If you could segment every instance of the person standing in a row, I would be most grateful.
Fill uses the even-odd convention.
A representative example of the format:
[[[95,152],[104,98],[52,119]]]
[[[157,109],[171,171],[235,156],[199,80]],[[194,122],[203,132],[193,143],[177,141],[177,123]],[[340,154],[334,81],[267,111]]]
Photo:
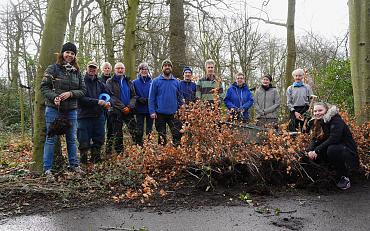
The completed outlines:
[[[183,77],[184,79],[180,81],[180,90],[183,95],[185,102],[185,104],[189,104],[191,102],[195,102],[196,96],[195,98],[196,92],[196,84],[192,81],[193,73],[191,68],[186,66],[185,66],[183,70]]]
[[[84,96],[87,91],[76,60],[77,48],[73,43],[68,42],[63,45],[60,53],[58,54],[56,63],[48,66],[41,82],[41,91],[45,99],[45,117],[47,133],[44,146],[43,165],[46,176],[51,180],[53,180],[52,169],[54,153],[54,147],[57,140],[57,134],[49,134],[52,123],[59,117],[64,116],[69,121],[70,126],[66,132],[66,138],[69,166],[70,169],[77,172],[82,172],[77,157],[76,137],[77,123],[77,103],[78,99]]]
[[[167,59],[162,62],[162,73],[158,77],[153,80],[150,90],[149,101],[149,112],[152,119],[155,119],[155,123],[156,129],[158,133],[158,143],[163,144],[167,144],[166,131],[166,125],[169,126],[171,131],[173,140],[173,144],[176,146],[180,143],[181,135],[180,131],[182,126],[181,121],[175,117],[176,113],[179,108],[183,103],[183,97],[180,90],[180,86],[179,82],[172,74],[172,62]]]

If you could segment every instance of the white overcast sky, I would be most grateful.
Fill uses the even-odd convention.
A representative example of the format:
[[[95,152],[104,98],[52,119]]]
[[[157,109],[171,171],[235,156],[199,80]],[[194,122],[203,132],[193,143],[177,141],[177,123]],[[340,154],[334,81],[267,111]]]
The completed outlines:
[[[296,0],[295,23],[295,32],[297,36],[304,34],[308,31],[310,31],[332,40],[335,37],[342,37],[347,32],[348,26],[348,11],[347,0]],[[286,22],[288,4],[288,0],[270,0],[267,6],[263,8],[268,14],[271,21]],[[252,7],[261,8],[262,3],[267,0],[245,0],[248,7],[247,11],[249,16],[266,16],[264,14]],[[270,33],[274,34],[279,37],[285,37],[285,28],[272,25],[267,25],[263,22],[259,22],[259,28]]]

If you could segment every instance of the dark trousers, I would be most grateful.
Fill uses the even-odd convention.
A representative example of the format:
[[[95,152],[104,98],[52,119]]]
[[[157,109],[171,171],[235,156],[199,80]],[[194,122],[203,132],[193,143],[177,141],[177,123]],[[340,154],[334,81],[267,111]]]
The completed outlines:
[[[92,148],[99,148],[103,145],[105,136],[105,116],[103,113],[98,117],[88,118],[84,118],[78,119],[78,123],[77,136],[79,144],[79,148],[80,150]]]
[[[157,117],[155,121],[156,130],[157,130],[159,136],[158,137],[158,143],[161,144],[165,144],[167,143],[166,132],[166,125],[168,124],[169,127],[171,131],[174,146],[180,145],[179,144],[181,139],[181,135],[180,131],[182,127],[182,125],[181,121],[176,118],[175,119],[175,114],[169,115],[168,115],[157,113]]]
[[[294,111],[292,112],[290,112],[290,119],[288,127],[288,130],[292,132],[299,131],[303,131],[305,121],[303,121],[296,119]],[[304,106],[298,106],[294,107],[295,111],[301,114],[302,115],[309,109],[308,105]],[[309,119],[308,117],[307,119]]]
[[[137,130],[139,142],[141,144],[143,143],[144,127],[144,123],[146,126],[146,135],[149,135],[152,131],[153,124],[153,120],[150,116],[149,114],[136,114],[137,128]]]
[[[115,111],[108,113],[107,129],[108,131],[107,135],[106,154],[109,155],[112,153],[112,149],[114,146],[114,148],[117,153],[121,153],[124,149],[123,144],[123,133],[122,128],[125,123],[127,127],[134,143],[138,145],[139,142],[135,117],[131,114],[127,115],[124,115]]]
[[[342,176],[348,176],[349,174],[349,170],[356,170],[358,167],[358,161],[357,154],[349,150],[345,145],[341,144],[333,144],[335,145],[331,145],[327,148],[326,153],[327,161],[333,166],[335,171],[338,178]]]

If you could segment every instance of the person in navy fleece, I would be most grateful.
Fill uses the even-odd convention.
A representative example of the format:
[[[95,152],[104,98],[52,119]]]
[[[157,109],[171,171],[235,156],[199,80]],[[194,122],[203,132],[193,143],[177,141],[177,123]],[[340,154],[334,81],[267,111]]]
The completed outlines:
[[[192,81],[192,77],[193,73],[191,68],[186,66],[185,66],[183,70],[183,76],[184,80],[180,81],[180,90],[183,95],[184,99],[186,104],[189,104],[191,102],[195,102],[196,88],[196,84]]]
[[[111,126],[113,132],[112,137],[107,137],[107,144],[106,153],[108,157],[111,155],[113,145],[117,154],[124,152],[123,147],[123,138],[122,127],[124,122],[127,126],[133,141],[135,144],[139,144],[136,128],[136,121],[134,115],[134,111],[136,100],[136,96],[134,88],[130,80],[125,74],[125,68],[124,64],[119,62],[115,64],[114,69],[115,75],[108,79],[106,84],[108,89],[111,93],[111,101],[112,107],[108,113],[108,117],[107,126]]]
[[[243,73],[239,72],[235,77],[236,81],[231,85],[227,91],[226,96],[224,100],[224,102],[229,111],[230,114],[233,118],[243,122],[248,122],[249,120],[249,115],[248,111],[251,106],[252,106],[254,101],[251,93],[248,87],[245,83],[245,77]]]
[[[141,63],[138,67],[138,73],[137,77],[133,82],[136,94],[136,110],[137,130],[138,134],[139,144],[143,144],[144,124],[146,122],[146,135],[149,135],[152,131],[153,123],[153,119],[150,117],[148,105],[149,92],[151,84],[152,84],[152,80],[149,74],[149,68],[147,63]]]
[[[167,144],[166,133],[166,124],[168,124],[172,133],[173,143],[175,146],[179,145],[181,137],[180,130],[182,126],[181,121],[176,118],[175,117],[176,112],[183,103],[183,97],[180,90],[180,86],[179,82],[172,74],[172,62],[167,59],[162,62],[162,71],[163,73],[153,80],[150,90],[149,99],[149,112],[152,119],[155,119],[155,123],[156,129],[158,133],[158,143],[163,144]]]

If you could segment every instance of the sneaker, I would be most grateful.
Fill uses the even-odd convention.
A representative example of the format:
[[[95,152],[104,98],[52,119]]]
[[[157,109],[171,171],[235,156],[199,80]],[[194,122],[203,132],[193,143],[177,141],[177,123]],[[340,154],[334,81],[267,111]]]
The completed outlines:
[[[81,168],[80,166],[76,166],[74,167],[70,167],[70,170],[73,172],[80,174],[84,174],[84,172]]]
[[[44,173],[46,177],[46,181],[49,182],[54,182],[55,180],[55,179],[51,171],[52,170],[46,170]]]
[[[351,186],[350,181],[348,177],[342,176],[338,183],[337,182],[337,187],[343,190],[349,189]]]

